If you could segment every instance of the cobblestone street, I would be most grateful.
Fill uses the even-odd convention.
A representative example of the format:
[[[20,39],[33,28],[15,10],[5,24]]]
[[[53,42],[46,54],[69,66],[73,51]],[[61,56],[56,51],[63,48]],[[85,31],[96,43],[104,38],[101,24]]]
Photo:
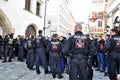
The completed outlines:
[[[43,69],[41,67],[41,71],[42,73],[39,75],[37,75],[35,71],[31,71],[28,69],[27,68],[25,62],[22,62],[14,61],[10,63],[6,62],[8,63],[1,63],[1,60],[0,62],[0,80],[58,80],[57,78],[55,79],[52,78],[51,74],[47,74],[46,76],[43,72]],[[94,79],[92,80],[110,80],[107,78],[106,76],[105,78],[103,73],[101,73],[94,71]],[[62,79],[59,80],[70,80],[68,78],[68,75],[67,74],[63,74],[64,78]]]

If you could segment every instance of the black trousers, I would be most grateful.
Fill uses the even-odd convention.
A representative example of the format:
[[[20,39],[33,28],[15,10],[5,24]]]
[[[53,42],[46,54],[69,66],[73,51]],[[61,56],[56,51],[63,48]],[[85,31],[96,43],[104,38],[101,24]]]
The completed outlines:
[[[37,48],[36,51],[36,62],[35,60],[36,67],[36,71],[37,73],[40,72],[39,66],[40,64],[40,60],[42,63],[43,68],[44,66],[44,72],[47,73],[48,71],[48,65],[46,59],[46,55],[43,49],[41,48]]]
[[[0,45],[0,58],[2,58],[3,54],[3,47],[4,46]]]
[[[93,60],[93,56],[90,56],[88,59],[88,66],[87,64],[88,70],[89,80],[93,80],[93,71],[92,66]]]
[[[30,69],[32,69],[34,65],[35,61],[35,56],[34,49],[28,49],[28,52],[26,60],[27,67]]]
[[[57,73],[58,73],[58,77],[61,77],[62,72],[61,65],[61,59],[59,53],[51,53],[51,58],[50,56],[51,64],[52,75],[55,76],[56,74]],[[56,71],[57,71],[58,72],[56,72]]]
[[[7,56],[9,56],[9,62],[12,58],[13,51],[13,47],[8,45],[8,46],[5,47],[5,52],[4,59],[5,63],[7,60]]]
[[[108,71],[110,80],[117,80],[117,73],[119,73],[120,75],[120,52],[115,52],[111,53],[108,57]]]
[[[87,61],[85,57],[81,54],[77,54],[79,55],[73,55],[72,59],[70,61],[70,72],[69,79],[72,80],[89,80],[87,68]],[[80,76],[80,78],[77,77]]]

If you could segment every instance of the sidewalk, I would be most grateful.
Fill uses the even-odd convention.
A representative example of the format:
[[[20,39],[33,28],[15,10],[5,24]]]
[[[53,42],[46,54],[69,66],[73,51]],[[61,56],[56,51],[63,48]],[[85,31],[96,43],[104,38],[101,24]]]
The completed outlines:
[[[52,78],[51,74],[49,74],[45,75],[42,68],[41,67],[41,72],[43,72],[39,75],[37,75],[35,71],[31,71],[27,69],[25,62],[22,62],[14,61],[10,63],[6,62],[8,63],[1,63],[1,60],[0,63],[0,80],[69,80],[68,77],[70,77],[66,74],[63,74],[64,78],[62,79],[56,79],[58,78],[54,79]],[[106,77],[104,77],[104,74],[99,72],[94,71],[94,79],[92,80],[110,80]]]

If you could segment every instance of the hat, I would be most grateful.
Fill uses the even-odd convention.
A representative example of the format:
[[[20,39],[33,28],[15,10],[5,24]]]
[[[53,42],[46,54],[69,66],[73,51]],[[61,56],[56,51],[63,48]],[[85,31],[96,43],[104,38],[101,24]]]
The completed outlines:
[[[53,34],[52,36],[53,38],[57,38],[58,36],[58,34]]]

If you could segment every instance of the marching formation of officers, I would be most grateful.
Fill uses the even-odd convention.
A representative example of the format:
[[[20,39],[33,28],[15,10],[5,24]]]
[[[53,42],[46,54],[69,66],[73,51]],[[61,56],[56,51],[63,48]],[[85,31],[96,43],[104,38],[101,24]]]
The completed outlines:
[[[18,58],[18,61],[23,62],[26,57],[26,64],[28,69],[32,70],[36,70],[37,75],[38,74],[42,73],[40,71],[40,65],[42,65],[44,69],[44,73],[47,74],[52,73],[53,78],[56,78],[57,75],[59,79],[63,78],[62,74],[65,70],[67,68],[66,72],[69,74],[69,79],[72,80],[92,80],[93,75],[93,71],[92,67],[93,65],[94,55],[97,51],[99,49],[95,48],[97,47],[95,44],[95,40],[90,39],[89,36],[85,35],[81,32],[82,28],[83,27],[79,24],[76,24],[74,28],[75,33],[72,37],[69,33],[69,37],[66,39],[62,36],[59,37],[59,39],[57,34],[53,34],[51,40],[47,39],[43,36],[42,35],[42,30],[40,30],[38,31],[39,35],[36,38],[30,34],[26,39],[24,36],[19,36],[15,39],[13,38],[14,34],[6,35],[4,39],[3,40],[1,36],[0,39],[0,59],[4,58],[3,59],[3,63],[7,62],[12,62],[12,58],[14,58],[17,54]],[[100,47],[102,47],[101,51],[104,53],[106,53],[108,57],[108,72],[110,80],[115,80],[120,79],[120,37],[117,33],[119,32],[115,29],[111,29],[110,35],[111,37],[107,39],[106,37],[104,46],[100,45]],[[103,63],[98,61],[98,70],[99,68],[100,67],[99,63]],[[48,69],[48,65],[50,66]],[[35,65],[35,69],[34,67]]]

